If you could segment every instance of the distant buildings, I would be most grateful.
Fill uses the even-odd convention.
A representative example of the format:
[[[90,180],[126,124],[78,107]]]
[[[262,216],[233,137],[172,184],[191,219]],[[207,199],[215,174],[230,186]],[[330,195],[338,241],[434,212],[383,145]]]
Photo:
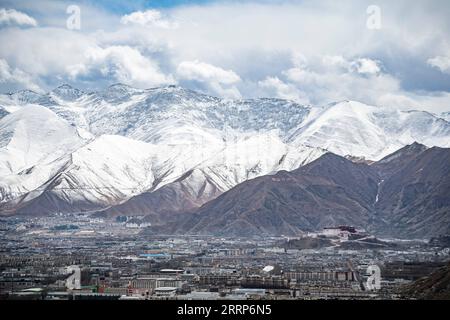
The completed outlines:
[[[329,237],[337,237],[344,240],[348,240],[350,236],[357,233],[357,232],[356,228],[349,226],[339,226],[337,227],[332,227],[324,228],[322,233],[320,233],[324,236]]]
[[[125,223],[135,223],[128,219],[110,223],[106,232],[104,222],[93,222],[86,217],[55,216],[50,219],[39,216],[18,231],[17,225],[22,224],[20,217],[6,223],[0,222],[0,235],[4,240],[0,249],[0,299],[24,299],[79,300],[120,299],[124,300],[163,299],[361,299],[396,298],[395,292],[398,287],[425,275],[441,265],[449,257],[439,253],[426,242],[410,243],[399,242],[397,246],[358,249],[351,242],[375,240],[360,230],[347,226],[326,228],[321,232],[291,240],[290,246],[285,246],[289,241],[285,237],[257,239],[227,239],[197,236],[187,237],[142,235],[138,229],[128,228]],[[381,290],[374,292],[366,291],[363,285],[367,278],[366,271],[368,266],[376,264],[381,267]],[[78,225],[78,230],[58,230],[57,225]]]

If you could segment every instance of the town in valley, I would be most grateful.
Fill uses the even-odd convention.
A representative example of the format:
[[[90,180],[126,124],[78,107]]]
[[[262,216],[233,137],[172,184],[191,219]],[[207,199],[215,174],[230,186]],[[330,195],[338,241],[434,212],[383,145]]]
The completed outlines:
[[[0,299],[70,300],[97,299],[120,300],[260,300],[294,299],[307,300],[340,299],[412,299],[404,289],[419,279],[428,275],[438,268],[446,266],[450,251],[447,238],[436,238],[428,241],[416,240],[379,239],[362,230],[347,226],[330,227],[316,233],[306,233],[297,237],[226,238],[206,236],[155,235],[149,232],[146,225],[121,219],[106,221],[86,215],[55,215],[48,217],[31,218],[11,217],[0,218],[0,233],[2,240],[0,256]],[[380,270],[379,288],[370,287],[369,266],[378,266]]]

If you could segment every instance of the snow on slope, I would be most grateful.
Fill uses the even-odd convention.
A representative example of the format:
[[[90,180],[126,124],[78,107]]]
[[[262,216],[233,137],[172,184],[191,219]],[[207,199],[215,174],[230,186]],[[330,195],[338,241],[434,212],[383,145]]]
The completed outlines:
[[[218,187],[222,190],[228,190],[236,185],[245,181],[259,176],[271,174],[281,170],[293,170],[316,159],[326,152],[325,150],[303,146],[298,148],[291,147],[282,141],[280,137],[274,132],[266,133],[254,133],[240,139],[231,140],[226,141],[225,148],[202,165],[204,171],[208,173],[208,177],[215,182]]]
[[[90,208],[99,208],[106,205],[117,204],[127,198],[152,188],[165,179],[174,179],[185,172],[186,168],[175,161],[184,161],[189,166],[188,155],[184,150],[161,149],[161,147],[119,136],[104,135],[59,159],[51,163],[35,167],[35,172],[41,172],[49,168],[58,168],[50,179],[45,180],[38,188],[28,193],[20,194],[8,203],[9,207],[31,201],[36,201],[38,210],[54,210],[59,207],[67,209],[72,207],[74,211]],[[26,208],[24,212],[40,214],[32,208]],[[39,200],[40,196],[44,200]]]
[[[47,108],[38,106],[27,106],[7,116],[0,120],[0,164],[0,176],[12,173],[18,173],[31,167],[43,161],[49,161],[52,159],[56,159],[80,147],[85,142],[79,136],[75,127],[71,126]]]
[[[450,112],[445,112],[441,113],[440,117],[448,122],[450,121]]]
[[[34,167],[24,177],[30,180],[34,178],[34,189],[25,188],[10,190],[17,184],[25,184],[22,175],[10,175],[4,188],[9,188],[8,197],[4,198],[3,210],[35,200],[39,202],[38,210],[53,210],[59,206],[65,210],[72,206],[74,211],[90,208],[97,209],[108,205],[117,204],[130,197],[150,189],[155,190],[179,178],[194,167],[202,163],[209,155],[199,154],[197,145],[183,146],[154,145],[120,136],[104,135],[68,154],[49,163],[43,163]],[[34,214],[33,208],[26,208],[23,212]],[[208,150],[213,153],[219,151],[219,147]],[[44,197],[43,201],[38,199]]]
[[[226,191],[240,183],[259,176],[271,174],[281,170],[292,170],[312,161],[324,154],[326,150],[308,147],[294,148],[285,144],[275,132],[263,133],[255,132],[242,137],[220,141],[210,144],[173,145],[164,147],[166,151],[159,154],[177,154],[169,160],[164,159],[163,163],[171,163],[170,169],[158,185],[154,186],[153,190],[157,190],[163,186],[176,180],[183,181],[185,187],[191,189],[193,194],[197,193],[205,187],[203,182],[207,181],[209,186],[222,192]],[[186,175],[187,171],[191,173]]]
[[[399,111],[388,108],[375,107],[352,101],[346,101],[323,107],[303,106],[289,101],[277,99],[223,100],[173,86],[143,90],[120,86],[119,94],[113,95],[110,88],[103,92],[93,94],[88,98],[80,101],[86,111],[84,115],[90,129],[95,135],[116,134],[152,143],[167,144],[204,143],[208,145],[219,139],[225,140],[238,139],[253,132],[260,133],[275,131],[283,141],[296,146],[308,145],[329,150],[343,156],[350,155],[376,160],[415,141],[431,146],[447,147],[450,134],[448,123],[429,113],[417,111]]]
[[[156,154],[154,146],[141,142],[118,136],[101,136],[89,144],[82,147],[71,154],[69,163],[51,182],[53,192],[63,199],[83,199],[93,202],[117,202],[128,196],[141,192],[151,187],[154,180],[152,157]]]
[[[305,145],[321,147],[342,156],[350,155],[356,157],[361,157],[372,160],[378,160],[406,145],[411,144],[415,141],[430,146],[450,147],[450,124],[443,120],[427,112],[415,111],[403,111],[371,106],[352,101],[344,101],[317,110],[309,115],[302,126],[291,134],[290,139],[294,145],[304,144]]]
[[[304,106],[289,101],[276,99],[224,100],[174,86],[141,90],[117,83],[102,91],[86,93],[64,84],[46,95],[27,91],[0,96],[0,104],[7,115],[0,119],[0,188],[3,201],[14,199],[29,200],[41,195],[44,190],[69,203],[73,200],[97,203],[101,206],[124,202],[130,197],[146,190],[152,192],[170,184],[198,205],[246,180],[281,170],[293,170],[318,158],[328,150],[342,156],[349,155],[377,160],[415,141],[431,146],[448,147],[450,142],[450,123],[427,112],[411,111],[407,112],[365,105],[357,102],[346,101],[322,107]],[[37,190],[24,197],[18,196],[33,189]]]
[[[10,113],[4,108],[5,107],[0,106],[0,119],[4,117]]]
[[[47,108],[39,106],[26,106],[0,120],[0,202],[27,191],[37,188],[50,178],[58,169],[61,164],[56,166],[52,163],[82,146],[86,141],[79,136],[75,127],[71,126]]]
[[[116,84],[102,91],[81,95],[76,100],[68,101],[59,100],[50,94],[51,99],[59,102],[48,106],[56,113],[71,123],[89,131],[98,137],[105,134],[126,136],[138,140],[155,143],[177,144],[182,135],[176,133],[187,133],[184,139],[211,140],[207,136],[213,135],[220,139],[224,139],[223,132],[225,128],[229,128],[238,135],[243,132],[277,130],[284,134],[301,123],[310,110],[310,106],[302,106],[293,102],[277,99],[262,99],[233,101],[220,99],[175,86],[171,86],[142,90],[135,89],[125,85]]]
[[[450,123],[435,116],[430,113],[422,111],[398,111],[391,110],[383,112],[380,118],[379,114],[375,113],[377,125],[382,128],[388,137],[395,137],[401,147],[417,142],[421,143],[428,146],[450,147]],[[392,152],[397,150],[400,148],[396,148]]]
[[[362,104],[351,102],[343,102],[325,108],[311,119],[307,119],[308,123],[297,131],[294,135],[293,141],[294,145],[303,144],[314,146],[319,146],[339,155],[351,155],[359,157],[364,156],[372,157],[376,154],[382,152],[388,142],[382,130],[371,122],[370,115],[373,111],[371,107]]]
[[[292,170],[302,164],[314,160],[326,151],[306,147],[301,150],[291,148],[282,142],[274,133],[266,135],[255,134],[232,143],[222,141],[201,150],[198,145],[164,145],[150,144],[119,136],[101,136],[65,158],[66,162],[58,161],[61,168],[53,178],[15,203],[30,201],[44,194],[46,198],[39,202],[39,210],[55,211],[54,205],[64,208],[72,206],[75,211],[93,210],[121,203],[133,196],[146,191],[154,192],[165,186],[170,185],[173,191],[179,194],[179,199],[185,199],[198,206],[203,204],[240,183],[252,178],[273,173],[283,169]],[[27,208],[24,212],[33,213],[33,208]],[[85,206],[79,206],[80,203],[90,204]],[[39,167],[35,170],[44,170]]]
[[[327,151],[314,148],[295,149],[285,144],[275,132],[263,133],[253,133],[235,140],[227,140],[215,146],[221,148],[211,152],[215,147],[204,148],[204,153],[195,151],[190,155],[196,155],[201,162],[192,168],[186,167],[182,175],[173,180],[176,175],[167,176],[165,180],[161,180],[154,188],[147,192],[126,201],[117,207],[108,208],[105,213],[111,215],[123,214],[125,212],[130,215],[137,214],[148,214],[154,218],[153,223],[159,221],[161,212],[182,212],[202,205],[242,182],[263,175],[273,174],[280,170],[293,170],[322,156]],[[179,149],[180,145],[174,145],[170,148]],[[178,164],[175,168],[179,168]]]
[[[67,84],[64,84],[56,88],[51,92],[48,94],[52,97],[57,101],[59,100],[59,104],[65,101],[74,101],[78,99],[84,95],[85,93],[82,91],[78,89],[74,88]]]
[[[179,87],[173,86],[143,90],[138,90],[122,84],[116,84],[102,91],[89,93],[84,93],[67,85],[60,86],[48,94],[42,95],[28,91],[24,91],[8,95],[0,95],[0,103],[6,105],[14,111],[24,105],[31,104],[38,104],[46,106],[71,124],[90,132],[96,136],[100,136],[105,134],[126,136],[138,140],[155,143],[177,144],[183,132],[192,132],[186,136],[199,141],[205,139],[209,143],[211,134],[220,139],[226,139],[223,132],[226,128],[230,129],[228,135],[234,132],[238,137],[241,133],[250,132],[263,132],[278,130],[282,136],[292,129],[297,127],[310,112],[310,106],[304,106],[288,101],[279,99],[229,100],[222,100]]]
[[[190,192],[193,197],[201,196],[207,198],[208,192],[215,194],[226,191],[238,184],[254,177],[274,173],[280,170],[292,170],[303,164],[313,161],[326,151],[313,148],[293,149],[286,145],[274,134],[249,137],[232,143],[218,142],[212,145],[185,144],[167,145],[150,144],[118,136],[103,136],[72,154],[72,164],[59,175],[57,184],[60,189],[78,189],[69,191],[71,198],[84,197],[91,192],[89,200],[107,203],[112,199],[116,202],[148,190],[155,191],[168,184],[177,181],[182,182],[184,188]],[[64,190],[65,197],[69,197],[66,190]]]

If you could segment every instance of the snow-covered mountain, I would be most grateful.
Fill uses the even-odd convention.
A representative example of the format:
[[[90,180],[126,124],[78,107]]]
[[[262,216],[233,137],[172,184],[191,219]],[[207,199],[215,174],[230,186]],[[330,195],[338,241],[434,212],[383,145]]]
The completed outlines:
[[[2,118],[0,122],[0,203],[16,198],[21,195],[40,187],[58,171],[61,165],[60,159],[83,146],[87,141],[78,134],[77,129],[69,124],[47,108],[40,106],[27,106]]]
[[[443,112],[445,113],[441,113],[441,118],[447,120],[445,121],[450,121],[450,112]]]
[[[450,146],[450,126],[448,122],[430,113],[421,111],[401,111],[389,108],[375,107],[352,101],[345,101],[314,109],[305,121],[292,135],[289,139],[295,145],[303,145],[320,146],[338,155],[360,157],[372,160],[378,160],[407,145],[418,142],[428,146],[437,146],[446,147]]]
[[[318,158],[328,151],[341,155],[377,160],[415,141],[430,146],[450,147],[450,124],[442,118],[429,113],[417,111],[403,111],[366,105],[356,102],[346,101],[319,107],[300,105],[291,101],[276,99],[224,100],[175,86],[140,90],[119,83],[97,92],[84,92],[65,84],[44,95],[30,91],[0,95],[0,214],[96,211],[133,202],[139,196],[139,207],[145,199],[139,195],[151,195],[152,199],[149,203],[155,203],[155,192],[162,190],[178,199],[179,206],[199,206],[246,180],[282,170],[293,170]]]
[[[74,88],[67,84],[64,84],[54,89],[50,94],[50,96],[54,97],[55,101],[59,99],[63,101],[74,101],[78,99],[85,94],[84,93],[84,92],[78,89]]]
[[[6,109],[1,106],[0,107],[0,119],[4,117],[10,113],[6,110]]]

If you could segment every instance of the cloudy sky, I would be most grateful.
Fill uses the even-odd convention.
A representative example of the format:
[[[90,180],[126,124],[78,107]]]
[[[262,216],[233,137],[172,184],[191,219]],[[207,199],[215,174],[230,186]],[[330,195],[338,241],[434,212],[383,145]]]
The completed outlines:
[[[226,98],[279,97],[317,105],[348,99],[398,108],[412,108],[437,112],[450,111],[450,2],[446,0],[400,0],[394,1],[366,0],[308,0],[210,1],[206,0],[124,1],[115,0],[91,1],[40,1],[0,0],[0,92],[28,89],[45,92],[65,82],[85,90],[97,90],[118,82],[141,88],[175,84]]]

